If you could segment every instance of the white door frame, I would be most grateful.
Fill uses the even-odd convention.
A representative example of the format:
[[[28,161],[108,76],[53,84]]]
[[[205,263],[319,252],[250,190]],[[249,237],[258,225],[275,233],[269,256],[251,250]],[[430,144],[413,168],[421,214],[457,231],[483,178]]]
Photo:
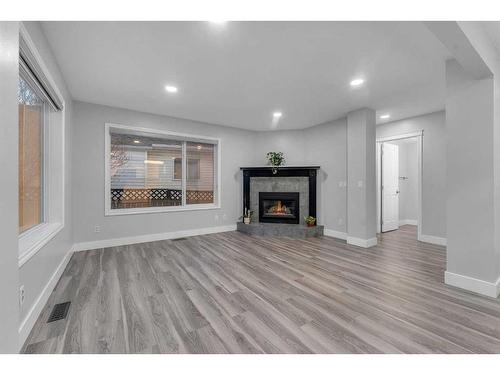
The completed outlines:
[[[376,159],[377,187],[377,233],[381,233],[381,161],[381,146],[384,142],[416,137],[418,146],[417,150],[418,170],[417,175],[418,197],[417,224],[418,222],[417,238],[420,242],[421,238],[422,218],[422,192],[423,170],[423,130],[419,130],[414,132],[379,138],[376,139],[377,147]]]

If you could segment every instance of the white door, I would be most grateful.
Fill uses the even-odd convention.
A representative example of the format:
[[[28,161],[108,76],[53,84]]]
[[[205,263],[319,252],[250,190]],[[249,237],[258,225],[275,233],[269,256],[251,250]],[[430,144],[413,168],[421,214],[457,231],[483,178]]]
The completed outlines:
[[[385,232],[398,229],[399,227],[399,146],[387,143],[383,143],[382,146],[382,223],[382,232]]]

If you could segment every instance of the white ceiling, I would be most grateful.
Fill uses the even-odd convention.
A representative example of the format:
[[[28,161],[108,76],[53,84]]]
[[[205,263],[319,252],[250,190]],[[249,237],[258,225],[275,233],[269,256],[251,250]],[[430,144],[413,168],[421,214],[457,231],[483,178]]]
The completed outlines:
[[[201,22],[43,22],[42,27],[51,45],[73,98],[77,100],[253,130],[301,129],[342,117],[348,112],[363,107],[373,107],[379,114],[390,113],[393,120],[444,109],[444,60],[450,55],[421,22],[229,22],[224,25]],[[353,89],[348,83],[359,76],[367,81],[362,87]],[[272,113],[275,109],[284,113],[276,127],[272,123]],[[163,89],[167,83],[179,87],[178,94],[169,94]]]

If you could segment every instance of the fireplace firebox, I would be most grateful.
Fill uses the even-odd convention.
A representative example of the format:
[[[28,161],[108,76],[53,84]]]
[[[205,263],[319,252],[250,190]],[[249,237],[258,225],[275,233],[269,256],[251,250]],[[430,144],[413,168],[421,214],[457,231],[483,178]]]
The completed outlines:
[[[299,224],[300,220],[299,197],[299,192],[259,192],[259,222],[282,223]]]

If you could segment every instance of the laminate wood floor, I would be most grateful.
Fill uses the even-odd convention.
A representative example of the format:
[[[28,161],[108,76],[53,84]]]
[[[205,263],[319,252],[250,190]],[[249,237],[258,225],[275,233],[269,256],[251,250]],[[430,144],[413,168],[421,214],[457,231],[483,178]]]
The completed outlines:
[[[23,351],[27,353],[500,353],[500,300],[476,295],[444,284],[445,251],[443,247],[417,242],[415,226],[403,226],[400,230],[379,236],[379,246],[369,249],[358,248],[328,237],[300,240],[296,239],[252,237],[238,232],[232,232],[80,252],[74,254],[25,344]],[[53,304],[72,301],[66,320],[46,323]]]

